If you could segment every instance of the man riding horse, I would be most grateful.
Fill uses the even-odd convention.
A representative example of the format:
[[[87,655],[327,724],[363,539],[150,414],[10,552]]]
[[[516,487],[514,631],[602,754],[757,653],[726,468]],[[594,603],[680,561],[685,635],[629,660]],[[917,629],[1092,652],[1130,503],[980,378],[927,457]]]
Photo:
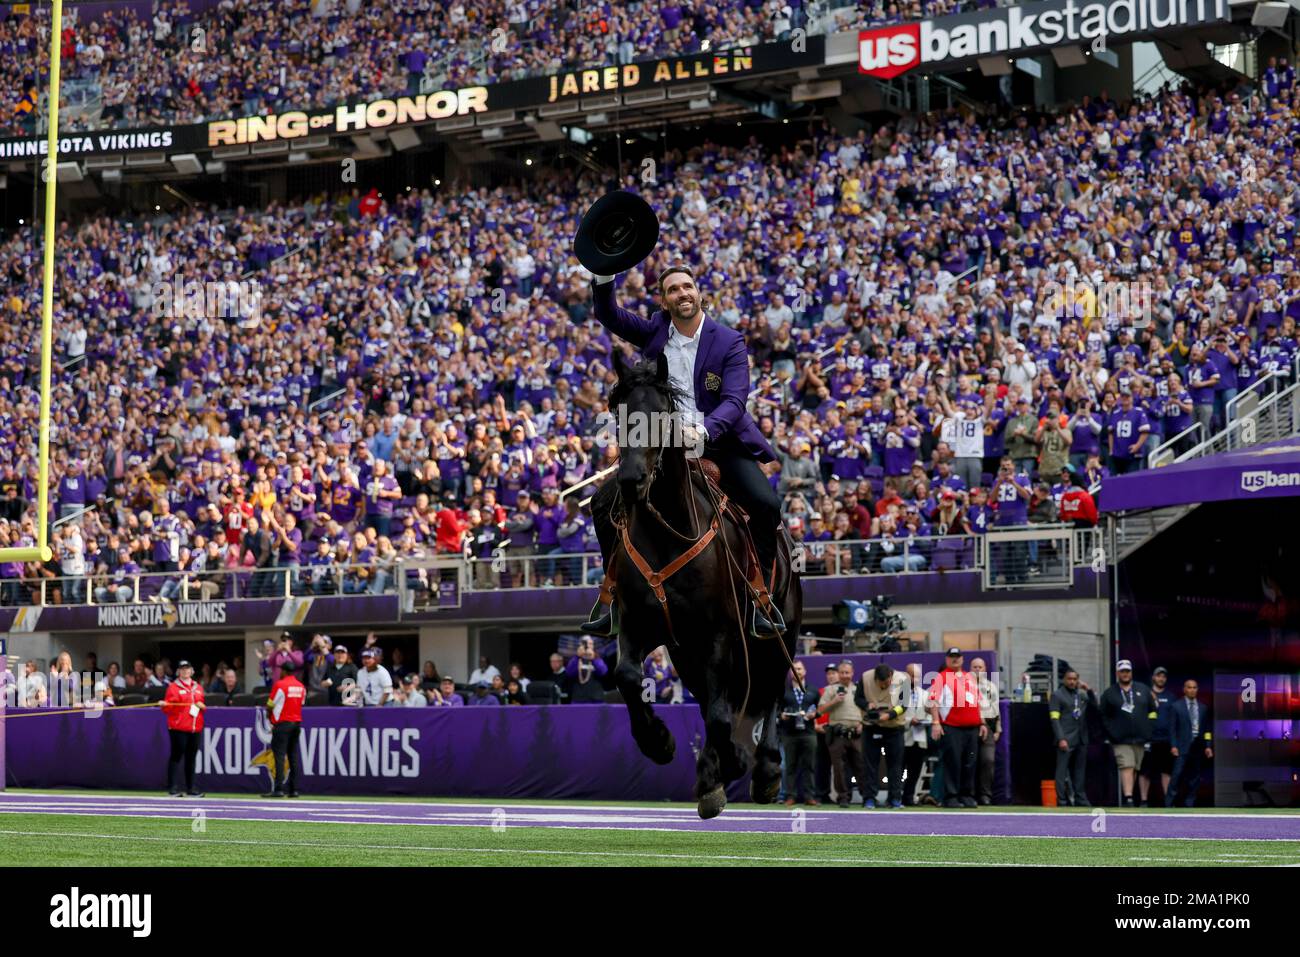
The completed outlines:
[[[750,383],[747,347],[743,335],[705,316],[692,271],[684,266],[670,266],[659,275],[659,289],[662,307],[648,319],[620,308],[615,301],[614,276],[596,275],[592,286],[595,317],[606,329],[638,347],[646,360],[666,358],[670,383],[677,394],[678,416],[687,422],[682,440],[688,449],[703,446],[703,456],[718,465],[721,490],[747,512],[756,557],[765,574],[772,569],[777,553],[781,503],[760,464],[778,460],[746,409]],[[611,558],[617,546],[617,533],[608,509],[594,510],[593,519],[607,573],[601,595],[582,631],[608,637],[618,632],[616,603],[606,601],[612,594]],[[770,615],[751,599],[748,616],[748,631],[756,638],[780,637],[787,626],[775,604],[769,605]]]

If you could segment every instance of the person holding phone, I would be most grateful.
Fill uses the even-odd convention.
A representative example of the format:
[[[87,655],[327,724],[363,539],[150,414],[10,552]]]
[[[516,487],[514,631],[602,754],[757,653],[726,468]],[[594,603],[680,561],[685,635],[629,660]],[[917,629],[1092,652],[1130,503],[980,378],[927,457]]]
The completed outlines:
[[[566,663],[566,673],[568,677],[571,695],[571,703],[602,703],[604,699],[604,688],[602,680],[609,670],[604,660],[597,654],[592,637],[585,637],[580,641],[577,653]]]

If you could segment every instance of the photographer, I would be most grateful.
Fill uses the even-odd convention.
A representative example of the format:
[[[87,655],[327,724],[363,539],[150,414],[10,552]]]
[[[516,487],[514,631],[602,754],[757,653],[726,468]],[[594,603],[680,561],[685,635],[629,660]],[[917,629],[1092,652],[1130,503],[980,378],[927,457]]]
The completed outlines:
[[[824,690],[818,705],[817,713],[828,717],[826,732],[834,776],[834,786],[838,797],[837,804],[846,809],[850,803],[853,780],[865,782],[862,764],[862,753],[858,742],[863,732],[863,716],[852,692],[854,681],[854,668],[852,662],[846,659],[837,666],[838,683],[829,685]]]
[[[608,670],[606,663],[597,655],[592,637],[585,637],[581,641],[576,655],[567,661],[566,670],[570,683],[570,703],[603,703],[605,693],[602,681]]]
[[[902,808],[904,750],[905,746],[904,734],[908,721],[906,704],[908,679],[906,674],[896,672],[888,665],[882,663],[862,679],[855,694],[855,703],[862,712],[866,726],[864,746],[865,778],[864,807],[870,810],[876,808],[876,796],[880,788],[880,764],[883,749],[889,788],[889,805],[893,808]]]
[[[278,679],[281,665],[286,660],[292,662],[295,671],[300,671],[304,665],[304,655],[302,651],[295,648],[294,637],[286,631],[281,636],[273,653],[268,656],[268,675],[271,683]]]
[[[795,660],[783,698],[779,729],[780,744],[783,757],[783,790],[786,796],[785,806],[792,806],[798,801],[814,807],[819,803],[814,795],[815,786],[814,777],[816,750],[815,721],[818,709],[813,691],[806,686],[804,663]]]
[[[333,663],[332,646],[328,637],[320,634],[315,634],[312,639],[310,649],[305,657],[305,668],[303,676],[309,693],[328,691],[329,686],[325,683]]]

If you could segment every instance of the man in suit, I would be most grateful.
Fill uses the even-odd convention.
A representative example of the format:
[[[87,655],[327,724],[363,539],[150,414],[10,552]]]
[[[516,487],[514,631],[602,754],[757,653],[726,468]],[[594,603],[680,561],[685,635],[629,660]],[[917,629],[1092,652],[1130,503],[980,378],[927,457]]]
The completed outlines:
[[[1056,768],[1056,788],[1058,807],[1089,807],[1085,783],[1086,764],[1089,739],[1087,709],[1099,707],[1095,694],[1074,670],[1068,670],[1063,677],[1062,684],[1054,693],[1050,703],[1049,714],[1057,749]]]
[[[680,396],[678,411],[688,422],[682,441],[695,449],[703,439],[704,455],[718,465],[723,491],[746,510],[758,560],[764,569],[770,568],[776,556],[778,526],[781,519],[780,502],[760,462],[776,470],[780,461],[746,410],[750,386],[748,354],[743,335],[705,316],[693,274],[684,266],[670,266],[659,275],[659,290],[663,308],[647,319],[617,307],[612,276],[594,276],[594,316],[604,327],[639,348],[644,359],[666,358],[669,380]],[[607,569],[617,537],[608,512],[608,499],[593,501],[593,519]],[[751,601],[750,630],[757,637],[780,636],[785,626],[773,604],[773,621]],[[611,608],[598,602],[582,631],[610,637],[617,632]],[[602,596],[612,583],[607,580]]]
[[[1174,760],[1170,783],[1165,798],[1166,807],[1174,807],[1178,793],[1183,793],[1183,807],[1193,807],[1204,768],[1204,762],[1213,758],[1211,739],[1206,706],[1197,700],[1199,688],[1196,680],[1188,679],[1184,684],[1184,696],[1170,704],[1170,752]]]

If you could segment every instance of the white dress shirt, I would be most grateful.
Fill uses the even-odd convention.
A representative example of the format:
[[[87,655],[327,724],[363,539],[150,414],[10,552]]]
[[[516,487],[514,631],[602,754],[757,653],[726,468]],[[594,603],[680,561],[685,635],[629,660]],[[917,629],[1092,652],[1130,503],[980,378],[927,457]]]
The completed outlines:
[[[703,429],[703,416],[697,406],[694,388],[694,367],[699,348],[703,327],[702,313],[693,336],[684,336],[674,324],[670,325],[670,333],[663,352],[668,361],[669,379],[674,389],[681,393],[677,411],[683,416],[683,420],[698,429],[708,438],[707,432]]]

